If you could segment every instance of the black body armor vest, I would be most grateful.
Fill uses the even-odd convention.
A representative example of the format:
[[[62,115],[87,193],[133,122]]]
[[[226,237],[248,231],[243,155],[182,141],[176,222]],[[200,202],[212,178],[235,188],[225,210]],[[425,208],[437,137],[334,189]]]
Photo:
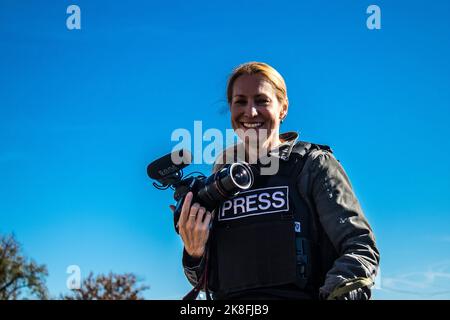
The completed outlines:
[[[281,157],[279,161],[279,169],[276,175],[259,175],[260,165],[253,165],[255,180],[252,188],[225,202],[215,213],[213,227],[210,234],[209,288],[222,297],[234,292],[265,287],[273,287],[288,284],[296,284],[300,290],[313,296],[318,294],[319,283],[324,277],[323,267],[319,266],[320,254],[318,244],[318,222],[314,210],[300,194],[297,183],[308,152],[314,149],[330,148],[298,141],[287,158]]]

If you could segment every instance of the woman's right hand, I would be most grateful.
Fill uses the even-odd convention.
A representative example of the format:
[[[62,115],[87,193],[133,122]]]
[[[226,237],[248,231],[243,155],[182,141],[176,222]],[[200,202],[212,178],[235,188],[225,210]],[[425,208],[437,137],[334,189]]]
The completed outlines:
[[[212,216],[211,212],[207,211],[197,203],[191,204],[193,196],[192,192],[189,192],[186,196],[182,207],[180,217],[178,223],[178,227],[179,233],[183,241],[186,252],[191,256],[195,258],[202,257],[205,251],[205,247],[209,236],[209,226]],[[175,206],[171,205],[170,207],[173,212],[175,210]]]

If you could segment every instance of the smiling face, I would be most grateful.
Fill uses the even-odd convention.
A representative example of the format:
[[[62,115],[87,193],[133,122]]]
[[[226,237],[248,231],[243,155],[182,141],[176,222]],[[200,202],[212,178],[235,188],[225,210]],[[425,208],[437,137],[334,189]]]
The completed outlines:
[[[258,139],[258,143],[269,150],[280,143],[279,136],[279,131],[280,121],[286,116],[287,108],[287,103],[279,101],[274,87],[263,75],[258,74],[243,74],[236,79],[233,85],[232,95],[230,105],[232,127],[243,141],[243,137],[250,129],[255,132]]]

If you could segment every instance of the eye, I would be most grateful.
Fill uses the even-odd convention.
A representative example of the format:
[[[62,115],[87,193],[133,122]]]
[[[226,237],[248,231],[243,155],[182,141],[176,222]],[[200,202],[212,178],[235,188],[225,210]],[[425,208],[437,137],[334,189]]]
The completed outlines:
[[[263,99],[259,99],[256,101],[258,105],[268,105],[270,103],[270,99],[265,98]]]
[[[240,105],[246,104],[246,101],[244,100],[238,100],[233,103]]]

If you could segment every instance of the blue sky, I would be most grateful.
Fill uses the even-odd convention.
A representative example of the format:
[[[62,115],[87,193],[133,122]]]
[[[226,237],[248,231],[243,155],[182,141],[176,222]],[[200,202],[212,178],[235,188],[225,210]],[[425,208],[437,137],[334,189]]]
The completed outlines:
[[[449,49],[450,29],[448,1],[304,1],[125,1],[29,1],[1,0],[0,10],[0,234],[15,233],[28,255],[49,267],[48,287],[54,296],[65,291],[67,265],[78,264],[84,276],[89,272],[135,272],[152,288],[145,293],[147,299],[180,298],[190,287],[181,269],[181,242],[172,229],[172,219],[168,206],[172,201],[172,192],[155,190],[144,172],[148,162],[172,150],[171,132],[179,127],[193,130],[194,120],[202,120],[204,129],[217,128],[224,132],[230,125],[224,91],[228,73],[238,64],[252,60],[263,61],[274,65],[286,79],[290,103],[289,114],[281,131],[296,130],[304,140],[330,145],[346,170],[376,235],[382,258],[379,288],[373,292],[376,299],[450,298],[450,168],[447,160],[449,156],[450,76]],[[67,30],[66,9],[71,3],[81,7],[81,30]],[[372,3],[381,7],[382,30],[368,30],[366,9]],[[208,173],[209,165],[196,165],[190,168]]]

